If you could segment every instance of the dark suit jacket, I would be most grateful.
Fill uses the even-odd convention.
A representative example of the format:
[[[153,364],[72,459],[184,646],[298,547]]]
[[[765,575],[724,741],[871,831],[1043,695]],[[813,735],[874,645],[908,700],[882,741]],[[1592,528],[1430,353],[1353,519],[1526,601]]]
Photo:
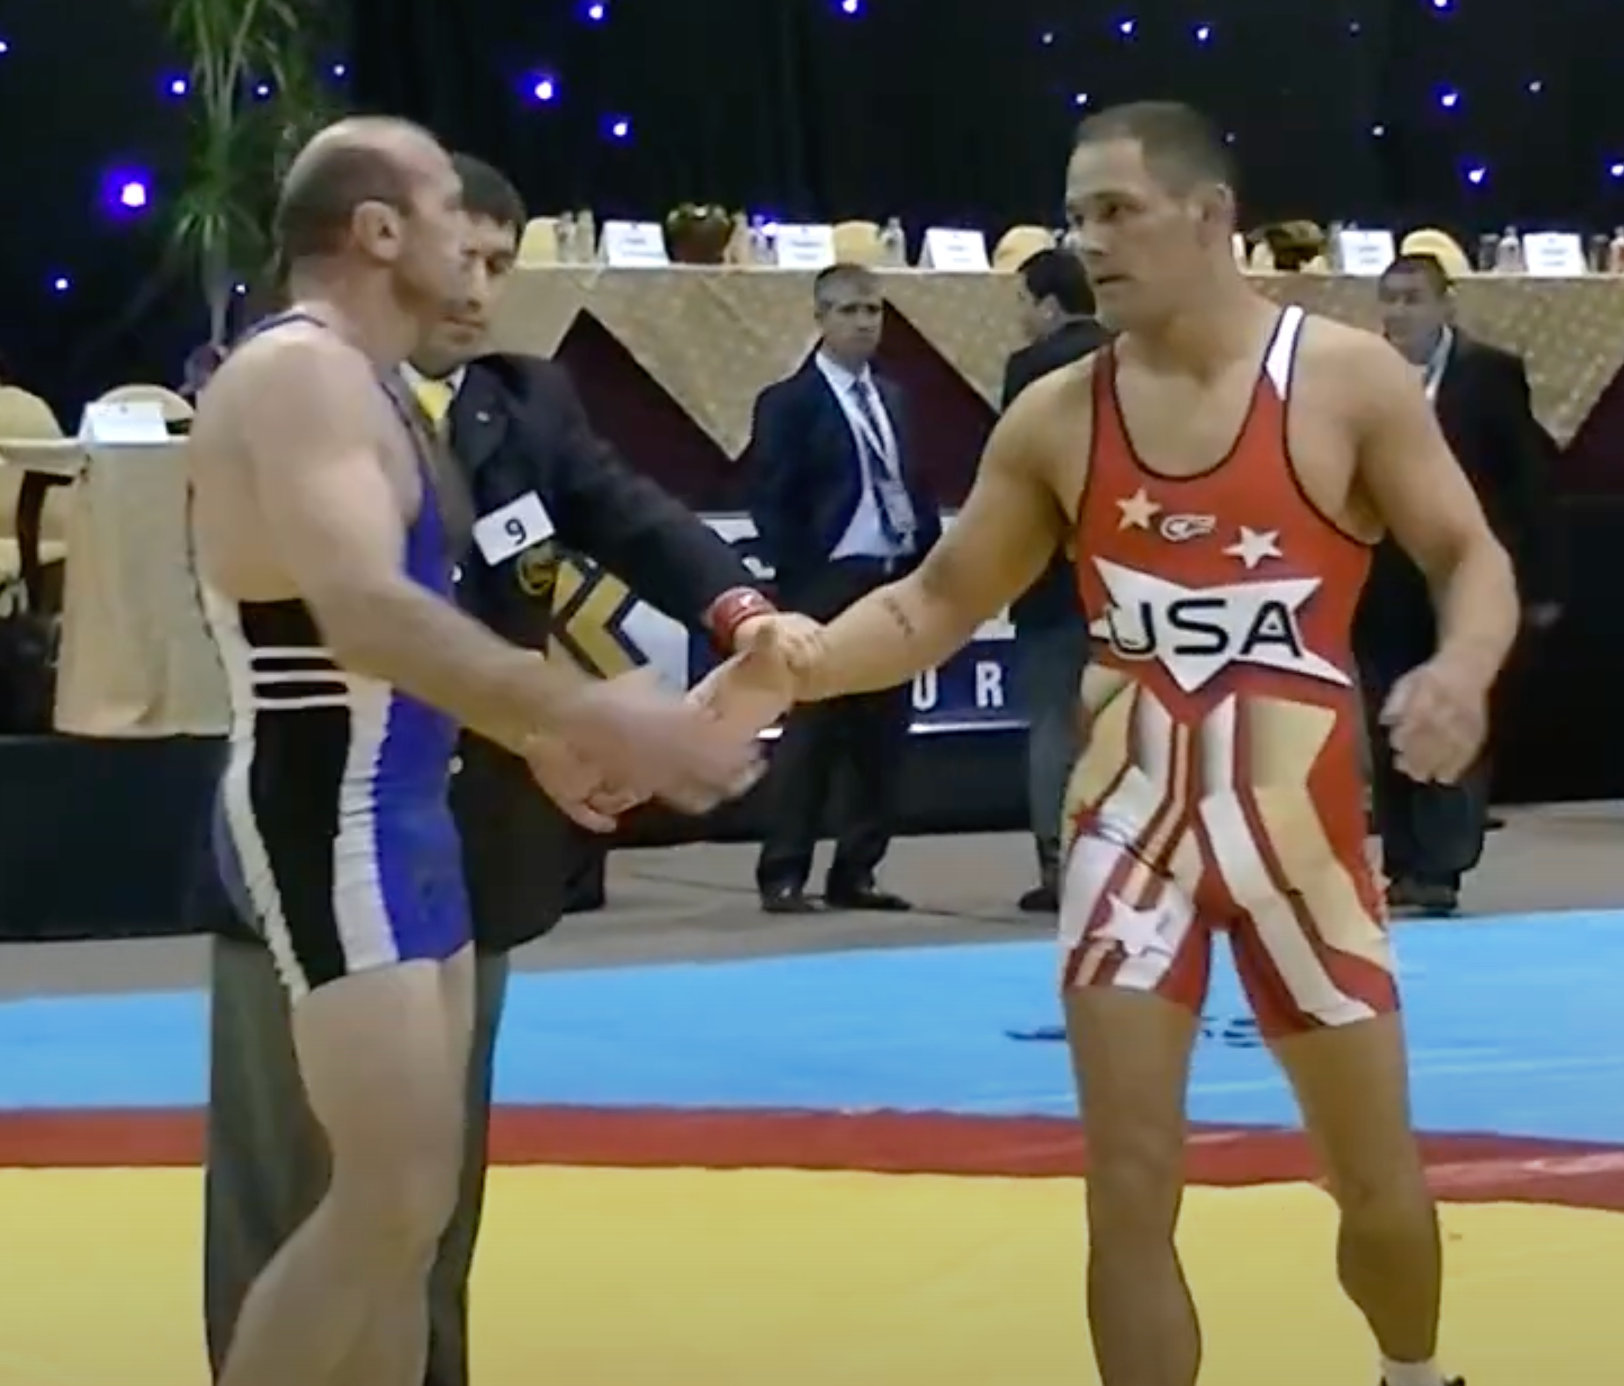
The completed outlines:
[[[567,372],[552,362],[521,355],[490,355],[471,364],[452,408],[452,447],[466,471],[478,514],[486,514],[534,490],[557,528],[554,547],[490,566],[476,550],[464,564],[458,595],[465,608],[510,640],[540,648],[551,633],[551,587],[537,591],[538,558],[556,560],[565,550],[597,561],[661,611],[697,631],[710,604],[728,589],[756,585],[739,556],[704,523],[654,483],[631,469],[592,431]],[[480,738],[466,734],[451,799],[461,828],[477,940],[484,949],[511,949],[555,925],[562,907],[568,823],[535,784],[522,762]]]
[[[761,556],[774,567],[780,600],[791,609],[803,600],[853,519],[862,495],[863,473],[857,444],[846,414],[811,357],[796,374],[769,387],[756,399],[747,464],[750,510],[758,532]],[[898,386],[876,374],[875,383],[898,442],[903,478],[916,517],[916,560],[922,558],[941,536],[940,508],[924,485],[911,444],[906,402]]]
[[[1013,353],[1006,364],[1001,406],[1005,412],[1024,389],[1042,376],[1082,358],[1106,343],[1111,335],[1092,318],[1072,319],[1054,332]],[[1046,629],[1082,621],[1072,561],[1061,553],[1028,592],[1011,605],[1011,617],[1017,628]]]
[[[1557,446],[1533,415],[1525,366],[1519,357],[1456,331],[1438,388],[1435,407],[1443,433],[1477,493],[1492,526],[1513,559],[1524,605],[1554,601],[1558,587],[1551,537],[1551,499],[1558,462]],[[1426,580],[1391,537],[1378,545],[1356,623],[1356,646],[1363,661],[1374,664],[1419,662],[1431,653],[1437,633]]]
[[[1110,334],[1093,318],[1082,317],[1069,320],[1055,331],[1012,353],[1006,364],[1000,409],[1007,410],[1020,393],[1036,380],[1065,365],[1080,359],[1110,341]]]

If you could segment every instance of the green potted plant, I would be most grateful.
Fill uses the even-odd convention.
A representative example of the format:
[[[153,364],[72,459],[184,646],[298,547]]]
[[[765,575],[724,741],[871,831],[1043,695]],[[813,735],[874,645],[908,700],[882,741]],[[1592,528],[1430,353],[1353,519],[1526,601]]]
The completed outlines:
[[[262,278],[270,259],[270,226],[277,186],[288,162],[311,134],[338,115],[337,103],[322,79],[320,55],[325,25],[333,7],[321,0],[161,0],[177,55],[187,67],[189,134],[187,169],[168,213],[170,248],[196,278],[209,313],[210,344],[217,347],[229,340],[238,286]]]

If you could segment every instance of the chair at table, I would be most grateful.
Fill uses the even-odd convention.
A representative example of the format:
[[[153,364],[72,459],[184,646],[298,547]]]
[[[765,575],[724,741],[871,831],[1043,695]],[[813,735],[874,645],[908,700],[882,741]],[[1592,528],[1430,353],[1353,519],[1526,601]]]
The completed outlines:
[[[518,249],[517,261],[520,267],[527,268],[545,267],[558,265],[561,261],[557,217],[537,217],[531,219],[524,228]]]
[[[45,441],[63,438],[64,433],[51,408],[44,400],[19,387],[0,384],[0,437],[24,439],[32,441]]]
[[[1034,256],[1055,247],[1056,237],[1053,231],[1036,225],[1021,225],[1010,228],[998,241],[992,257],[993,272],[1013,273]]]
[[[842,263],[876,266],[883,260],[882,232],[877,222],[863,220],[848,220],[833,226],[833,241],[836,260]]]
[[[141,383],[130,383],[107,391],[97,402],[110,404],[153,403],[160,408],[165,424],[188,423],[194,416],[194,409],[190,402],[173,390],[160,385]]]
[[[1437,260],[1447,275],[1452,279],[1472,275],[1473,269],[1470,259],[1462,247],[1448,232],[1435,228],[1420,228],[1407,234],[1400,244],[1400,254],[1407,256],[1429,256]]]
[[[0,462],[4,461],[4,439],[35,442],[62,440],[64,432],[47,402],[16,386],[0,386]],[[17,536],[18,511],[25,471],[17,465],[0,466],[0,580],[18,576],[22,561]],[[40,559],[43,565],[61,561],[66,557],[67,487],[51,486],[45,493],[40,519]]]

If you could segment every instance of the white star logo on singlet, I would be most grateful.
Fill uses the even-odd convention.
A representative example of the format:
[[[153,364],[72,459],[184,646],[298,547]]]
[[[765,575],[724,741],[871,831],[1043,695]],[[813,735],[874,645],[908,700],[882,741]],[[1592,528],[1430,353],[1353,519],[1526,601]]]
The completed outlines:
[[[1279,531],[1258,531],[1242,524],[1239,540],[1222,551],[1225,555],[1234,557],[1243,563],[1248,571],[1253,571],[1265,558],[1284,558],[1279,545]]]
[[[1121,513],[1118,530],[1133,528],[1149,530],[1153,519],[1164,507],[1152,500],[1145,489],[1141,486],[1133,496],[1115,502]]]
[[[1108,898],[1110,921],[1094,936],[1099,940],[1117,943],[1130,959],[1150,955],[1170,957],[1174,950],[1165,932],[1170,921],[1166,911],[1158,907],[1135,909],[1115,894]]]
[[[1125,661],[1158,661],[1182,690],[1193,694],[1232,665],[1247,665],[1288,673],[1343,687],[1352,686],[1349,676],[1336,665],[1307,648],[1299,623],[1299,613],[1321,585],[1321,578],[1257,580],[1192,588],[1103,559],[1093,560],[1111,603],[1105,613],[1091,623],[1090,634],[1105,641]]]

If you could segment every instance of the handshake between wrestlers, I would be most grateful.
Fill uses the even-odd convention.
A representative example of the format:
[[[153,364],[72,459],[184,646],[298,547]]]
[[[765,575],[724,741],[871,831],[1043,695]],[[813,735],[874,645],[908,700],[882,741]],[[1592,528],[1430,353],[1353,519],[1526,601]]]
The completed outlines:
[[[732,638],[734,653],[686,695],[690,705],[709,714],[713,730],[728,741],[752,747],[762,731],[776,723],[795,703],[816,700],[822,626],[805,616],[769,610],[740,622]],[[592,832],[614,832],[620,817],[648,800],[647,791],[622,784],[563,738],[537,733],[526,742],[525,758],[537,783],[570,819]],[[687,812],[704,812],[722,800],[745,794],[762,775],[765,766],[759,755],[748,756],[737,779],[722,794],[674,802],[672,806]],[[658,677],[647,668],[620,676],[617,682],[651,685]]]

